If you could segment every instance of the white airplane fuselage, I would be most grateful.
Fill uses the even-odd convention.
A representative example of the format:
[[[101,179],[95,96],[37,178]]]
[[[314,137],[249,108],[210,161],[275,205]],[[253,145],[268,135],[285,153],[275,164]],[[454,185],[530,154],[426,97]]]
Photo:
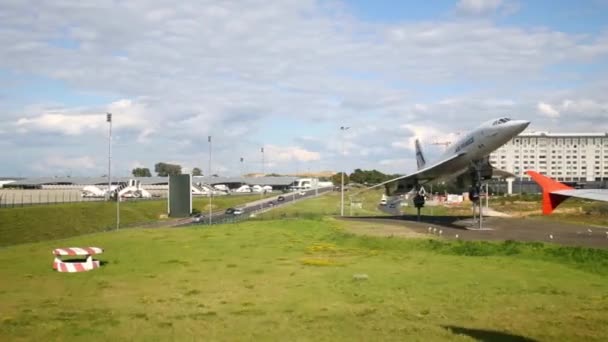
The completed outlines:
[[[488,177],[486,157],[495,150],[523,131],[531,122],[523,120],[512,120],[508,118],[500,118],[482,124],[462,137],[446,150],[442,156],[432,163],[426,162],[417,139],[415,143],[416,158],[418,171],[394,178],[365,189],[366,190],[378,187],[384,186],[386,196],[393,196],[407,193],[425,183],[459,176],[474,166],[480,177]],[[475,182],[480,181],[475,178]]]
[[[458,175],[463,173],[470,167],[472,163],[483,159],[517,135],[523,131],[528,126],[530,122],[525,120],[510,120],[505,122],[497,123],[499,119],[484,123],[465,135],[453,144],[438,158],[438,162],[460,155],[463,155],[456,159],[449,169],[442,169],[438,178],[446,178]]]

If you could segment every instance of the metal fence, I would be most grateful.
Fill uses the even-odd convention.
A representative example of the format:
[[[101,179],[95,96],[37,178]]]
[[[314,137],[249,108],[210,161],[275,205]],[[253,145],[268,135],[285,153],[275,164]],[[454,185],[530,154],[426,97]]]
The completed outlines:
[[[40,190],[0,190],[0,208],[12,208],[39,205],[46,205],[70,203],[93,202],[102,202],[107,200],[105,198],[95,197],[82,197],[80,190],[48,190],[42,189]],[[120,201],[145,200],[157,200],[166,198],[166,196],[159,195],[149,198],[124,198]]]

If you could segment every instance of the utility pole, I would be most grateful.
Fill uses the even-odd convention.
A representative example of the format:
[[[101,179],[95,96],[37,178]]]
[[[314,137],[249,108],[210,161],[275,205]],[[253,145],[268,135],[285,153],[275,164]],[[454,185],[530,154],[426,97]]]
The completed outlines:
[[[108,150],[108,176],[107,174],[108,180],[108,200],[112,199],[111,198],[111,151],[112,129],[112,114],[110,113],[106,113],[106,120],[109,124],[109,129]]]
[[[341,174],[341,215],[343,218],[344,214],[344,171],[342,171]],[[344,137],[345,131],[349,129],[350,127],[341,126],[340,129],[342,133],[341,139],[342,141],[342,155],[343,159],[345,158],[344,139]]]
[[[486,209],[489,209],[489,185],[486,181],[485,187],[486,185]]]
[[[108,200],[111,200],[111,156],[112,134],[112,113],[106,112],[106,120],[109,124],[109,129],[108,150]],[[119,193],[120,192],[116,191],[116,230],[118,230],[120,225],[120,211],[119,204],[120,198]]]
[[[209,134],[208,139],[209,155],[208,174],[209,198],[209,216],[208,220],[210,226],[212,223],[212,205],[213,187],[211,183],[212,158],[212,138]]]
[[[262,177],[265,177],[264,160],[264,148],[262,145],[261,149],[262,163]],[[262,188],[260,191],[260,199],[264,198],[263,197],[264,191],[263,186],[261,186]],[[263,202],[261,205],[263,209]]]
[[[239,176],[243,177],[244,175],[243,165],[244,159],[243,157],[240,157],[240,163],[241,175]]]

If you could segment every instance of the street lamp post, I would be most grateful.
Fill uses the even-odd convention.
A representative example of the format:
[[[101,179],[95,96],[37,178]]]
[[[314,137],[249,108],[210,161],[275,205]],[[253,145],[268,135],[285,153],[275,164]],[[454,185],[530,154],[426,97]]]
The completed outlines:
[[[264,147],[261,147],[262,165],[262,177],[265,177],[265,173],[264,164],[265,160],[264,159]],[[262,188],[260,192],[260,198],[263,198],[264,191],[262,186]],[[262,202],[262,206],[263,208],[263,204]]]
[[[111,200],[111,156],[112,134],[112,113],[106,112],[106,120],[109,124],[109,129],[108,150],[108,200]],[[120,199],[118,191],[116,193],[116,228],[118,231],[120,224],[120,212],[119,201]]]
[[[110,113],[106,113],[106,120],[109,124],[109,128],[108,149],[108,175],[107,173],[108,181],[108,200],[110,200],[111,196],[111,151],[112,129],[112,114]]]
[[[240,176],[243,177],[244,175],[244,171],[243,166],[244,158],[242,157],[240,157]]]
[[[213,188],[211,184],[211,180],[212,158],[212,137],[208,135],[209,154],[208,175],[209,197],[209,216],[208,221],[210,226],[212,223],[212,204]]]
[[[341,174],[341,216],[344,216],[344,171],[342,171]],[[342,131],[341,142],[342,151],[342,155],[343,159],[345,157],[344,144],[344,132],[350,128],[350,127],[341,126],[340,129]]]

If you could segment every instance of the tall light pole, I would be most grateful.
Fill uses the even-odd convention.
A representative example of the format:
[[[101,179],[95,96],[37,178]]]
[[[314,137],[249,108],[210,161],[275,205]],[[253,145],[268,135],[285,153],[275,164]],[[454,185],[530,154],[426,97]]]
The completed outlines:
[[[212,137],[208,135],[209,154],[208,175],[209,197],[209,225],[213,224],[212,223],[212,202],[213,188],[211,184],[211,180],[212,158]]]
[[[262,145],[261,149],[262,163],[262,177],[265,177],[264,162],[265,162],[264,157],[264,148]],[[263,198],[263,192],[264,194],[263,186],[260,192],[260,198]],[[263,204],[262,205],[263,207]]]
[[[106,120],[109,124],[109,129],[108,150],[108,200],[111,200],[111,154],[112,132],[112,113],[106,112]],[[118,191],[116,193],[116,228],[118,231],[120,224],[120,220],[119,201],[120,199]]]
[[[243,177],[244,175],[244,171],[243,166],[244,158],[242,157],[240,157],[240,172],[241,170],[240,174],[241,172],[240,176]]]
[[[110,200],[111,196],[111,151],[112,129],[112,114],[110,113],[106,113],[106,120],[109,124],[109,129],[108,150],[108,175],[107,173],[108,181],[108,200]]]
[[[264,166],[265,166],[264,164],[265,160],[264,159],[264,147],[261,147],[261,151],[262,163],[262,176],[265,176],[265,170]]]
[[[344,216],[344,171],[342,171],[341,174],[341,216]],[[342,155],[343,159],[345,158],[344,139],[344,135],[345,131],[349,129],[350,127],[341,126],[340,129],[342,132],[341,138]]]
[[[522,195],[523,179],[523,172],[524,164],[522,152],[523,147],[523,143],[520,137],[519,144],[519,160],[520,172],[519,193],[520,197]]]

